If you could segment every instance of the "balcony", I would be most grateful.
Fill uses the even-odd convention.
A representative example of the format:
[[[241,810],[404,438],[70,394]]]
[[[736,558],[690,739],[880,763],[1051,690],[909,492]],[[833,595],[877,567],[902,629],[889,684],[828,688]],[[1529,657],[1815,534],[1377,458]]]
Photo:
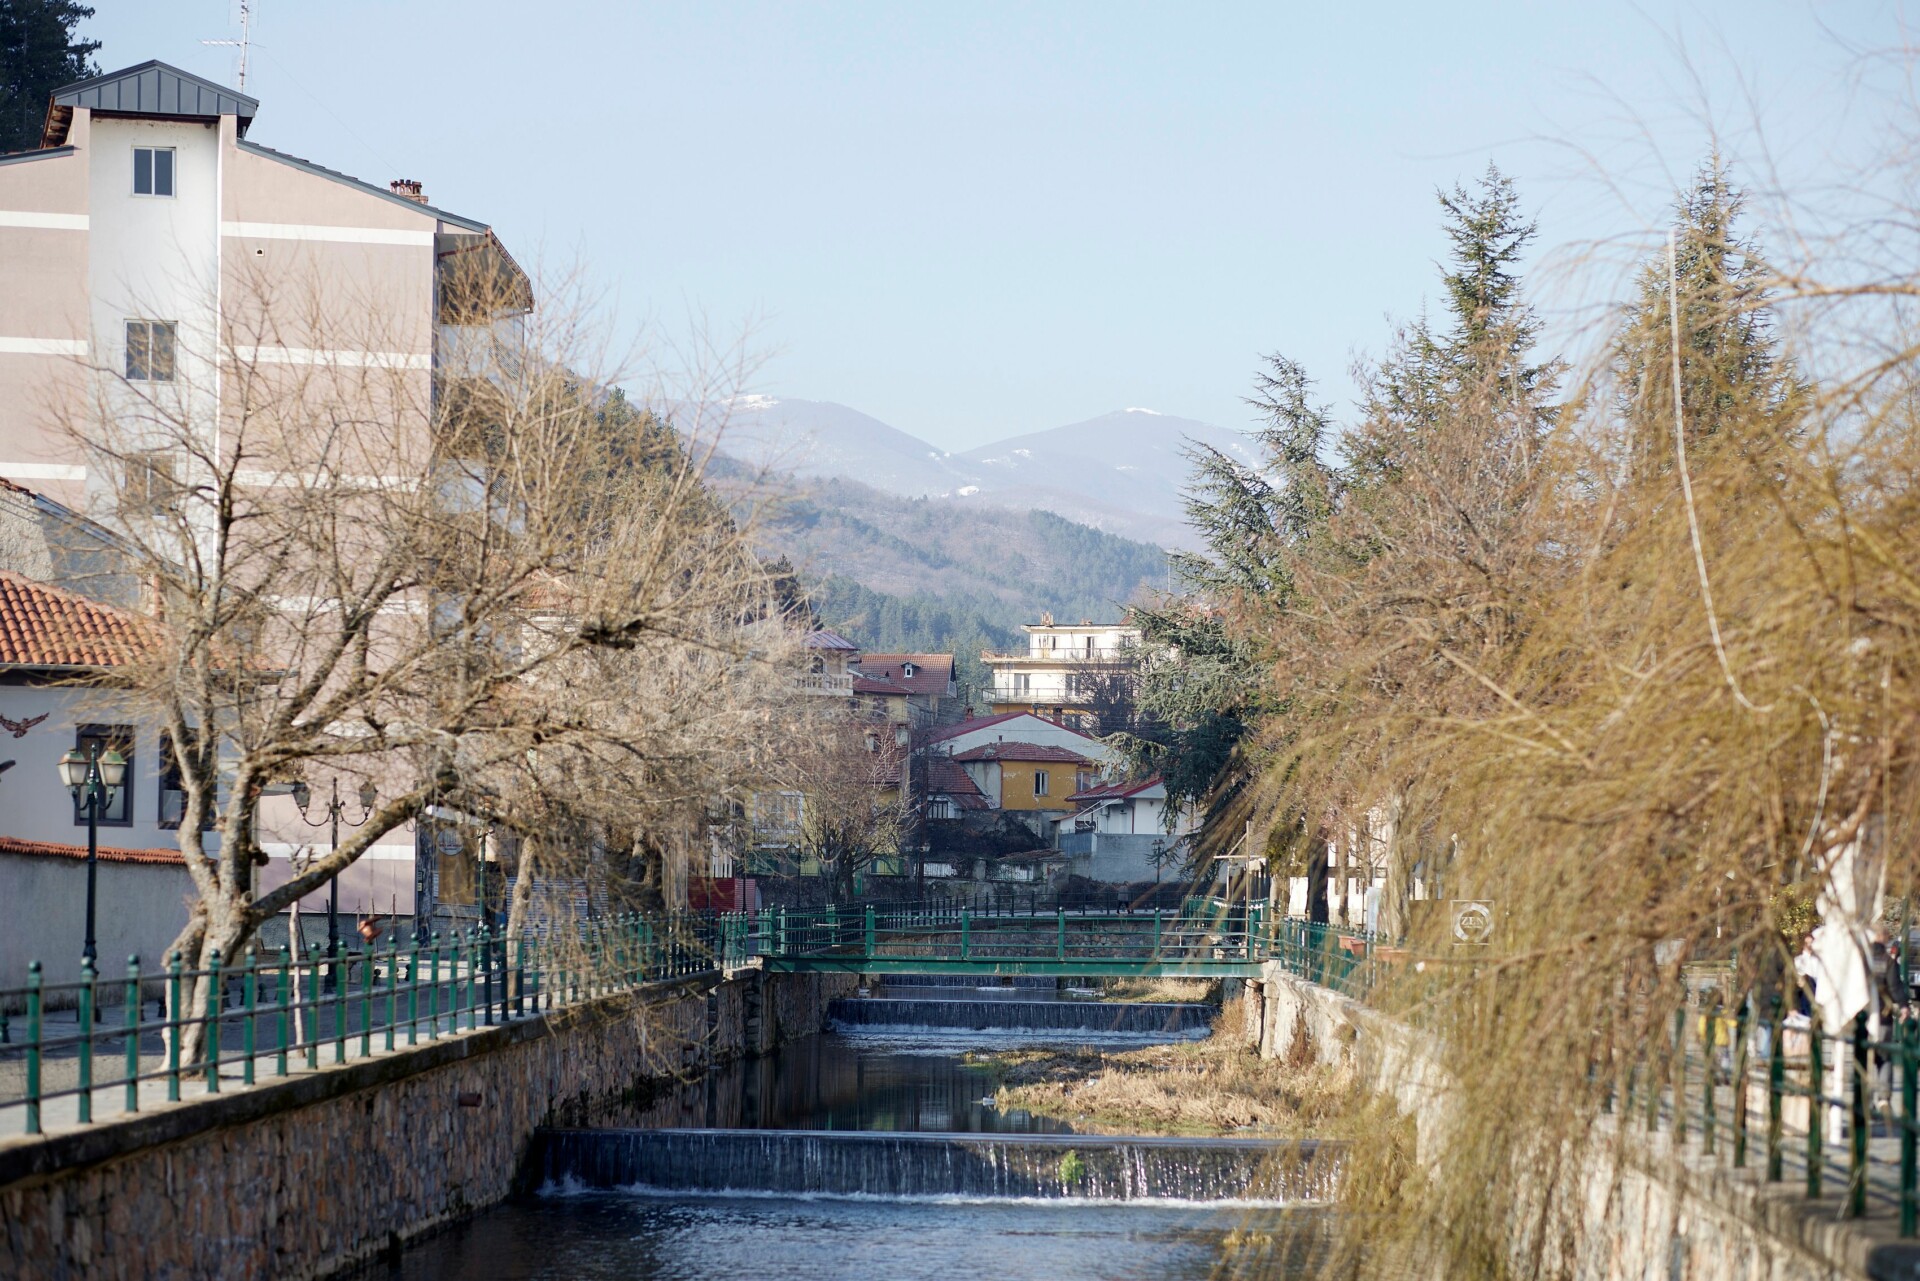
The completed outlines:
[[[797,686],[801,693],[815,695],[849,697],[853,694],[854,676],[850,673],[806,673],[796,678]]]

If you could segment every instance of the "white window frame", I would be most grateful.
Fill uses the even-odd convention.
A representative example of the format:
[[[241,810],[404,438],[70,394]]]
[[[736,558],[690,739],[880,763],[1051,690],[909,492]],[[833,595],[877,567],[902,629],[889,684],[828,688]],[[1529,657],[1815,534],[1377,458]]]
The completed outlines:
[[[178,148],[170,146],[136,145],[131,148],[130,162],[130,194],[140,199],[173,199],[177,197],[179,185],[179,163]],[[138,153],[143,151],[153,153],[166,152],[171,158],[169,164],[169,190],[163,193],[156,191],[142,192],[138,190]],[[149,178],[151,184],[153,175],[153,160],[149,158]]]
[[[1034,771],[1033,777],[1034,783],[1034,796],[1038,798],[1050,795],[1050,778],[1048,770],[1041,769]]]

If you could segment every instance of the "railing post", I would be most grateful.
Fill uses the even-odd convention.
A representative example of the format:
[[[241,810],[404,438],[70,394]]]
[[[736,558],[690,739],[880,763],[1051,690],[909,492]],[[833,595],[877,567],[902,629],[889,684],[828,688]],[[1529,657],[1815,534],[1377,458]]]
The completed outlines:
[[[1706,1028],[1703,1051],[1703,1082],[1702,1093],[1703,1115],[1703,1154],[1711,1155],[1715,1154],[1716,1130],[1716,1108],[1714,1082],[1715,1065],[1714,1054],[1717,1047],[1718,1020],[1709,1009],[1706,1013]]]
[[[307,1069],[313,1070],[319,1067],[320,1022],[318,1002],[320,987],[317,971],[318,948],[309,944],[307,960],[307,993],[304,1001],[300,999],[298,966],[299,952],[295,951],[296,970],[294,976],[295,1000],[296,1008],[305,1008],[301,1040],[304,1044]]]
[[[1920,1072],[1916,1072],[1916,1049],[1920,1047],[1920,1024],[1910,1018],[1902,1021],[1897,1039],[1902,1071],[1900,1121],[1900,1235],[1912,1238],[1920,1228],[1920,1192],[1917,1188],[1916,1151],[1920,1136],[1916,1135],[1916,1105],[1920,1103]],[[1906,948],[1903,939],[1902,955],[1904,963]]]
[[[387,992],[388,996],[386,1021],[383,1039],[383,1049],[389,1052],[395,1050],[395,1026],[398,1018],[399,962],[398,935],[397,931],[390,936],[388,955]]]
[[[1686,1018],[1687,1008],[1683,993],[1682,1005],[1675,1011],[1672,1066],[1670,1072],[1673,1115],[1673,1140],[1676,1148],[1686,1140],[1687,1128],[1685,1094],[1686,1089],[1687,1053]]]
[[[1849,1121],[1850,1155],[1848,1217],[1864,1217],[1866,1209],[1868,1137],[1867,1081],[1870,1068],[1868,1050],[1868,1014],[1864,1009],[1854,1019],[1852,1042],[1853,1055]]]
[[[138,1111],[138,1083],[140,1063],[140,964],[138,954],[129,955],[127,966],[125,1023],[127,1042],[125,1054],[126,1062],[126,1077],[124,1110],[130,1114]]]
[[[971,914],[969,909],[962,907],[960,915],[961,938],[960,943],[960,957],[963,962],[970,960],[970,928]]]
[[[1823,1125],[1826,1105],[1822,1080],[1824,1076],[1823,1035],[1817,1020],[1810,1023],[1810,1043],[1809,1112],[1807,1132],[1807,1153],[1806,1196],[1818,1199],[1822,1191],[1822,1167],[1824,1156]]]
[[[39,961],[32,961],[28,968],[27,991],[28,1041],[26,1065],[26,1112],[25,1129],[27,1134],[36,1135],[42,1133],[41,1116],[41,1047],[43,1034],[42,1021],[42,967]]]
[[[1057,953],[1059,961],[1064,962],[1066,958],[1066,919],[1064,907],[1057,905],[1056,910],[1057,932]]]
[[[76,1096],[78,1123],[89,1124],[92,1119],[92,1070],[95,964],[92,958],[83,956],[80,973],[80,985],[77,995],[77,1015],[79,1023],[79,1042],[77,1049],[78,1092]]]
[[[1749,1102],[1747,1085],[1751,1006],[1751,996],[1743,996],[1736,1018],[1735,1043],[1732,1048],[1732,1064],[1734,1147],[1734,1168],[1745,1168],[1748,1143]]]
[[[257,950],[249,946],[243,973],[242,996],[245,1012],[245,1020],[243,1026],[243,1084],[252,1086],[255,1082],[256,1027],[255,1020],[257,1011],[258,981]]]
[[[276,1075],[283,1078],[288,1074],[288,1051],[290,1030],[291,970],[290,948],[284,947],[280,950],[276,981],[277,1026]]]
[[[1770,1024],[1769,1042],[1767,1131],[1766,1136],[1767,1158],[1766,1181],[1777,1182],[1783,1179],[1783,1098],[1785,1079],[1785,1061],[1782,1019],[1784,1004],[1777,993],[1771,1003],[1773,1017]]]
[[[439,1032],[439,1004],[438,997],[440,970],[440,956],[437,936],[430,932],[428,941],[430,972],[427,1000],[428,1035],[430,1040],[437,1040]]]
[[[169,992],[171,1017],[167,1024],[167,1101],[180,1101],[180,1037],[184,1024],[182,1001],[182,956],[176,949],[169,957]]]
[[[1161,909],[1156,905],[1154,911],[1152,945],[1152,958],[1156,963],[1161,959],[1162,945],[1162,916]]]
[[[213,948],[208,955],[206,978],[206,997],[201,1014],[203,1036],[207,1039],[206,1060],[206,1085],[209,1093],[219,1093],[220,1021],[219,1016],[223,1004],[221,990],[221,956],[218,948]]]
[[[868,903],[865,908],[864,919],[863,960],[872,960],[875,954],[875,942],[876,930],[875,909],[872,903]]]

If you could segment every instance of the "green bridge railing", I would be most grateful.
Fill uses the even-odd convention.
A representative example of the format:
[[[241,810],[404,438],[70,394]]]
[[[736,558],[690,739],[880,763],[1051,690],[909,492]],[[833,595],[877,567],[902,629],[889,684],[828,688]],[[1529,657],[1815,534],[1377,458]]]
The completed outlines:
[[[32,1135],[409,1047],[702,972],[757,963],[773,970],[896,973],[1251,976],[1268,964],[1361,1001],[1380,996],[1439,1038],[1459,1030],[1444,995],[1448,977],[1472,973],[1456,956],[1431,967],[1369,931],[1272,916],[1255,906],[1192,898],[1173,910],[1043,907],[1033,900],[969,906],[934,904],[607,917],[509,939],[483,929],[450,936],[425,935],[331,958],[318,948],[251,950],[232,965],[215,955],[206,968],[144,970],[136,957],[116,976],[83,969],[79,982],[46,984],[36,963],[23,986],[0,989],[0,1132]],[[1614,1123],[1664,1134],[1736,1169],[1756,1166],[1763,1181],[1797,1181],[1810,1198],[1839,1192],[1844,1214],[1895,1213],[1903,1237],[1920,1233],[1920,1023],[1908,1017],[1877,1028],[1864,1014],[1838,1037],[1748,998],[1733,1004],[1700,998],[1676,1016],[1670,1036],[1595,1059],[1592,1078]],[[183,1056],[189,1040],[206,1047],[193,1062]]]

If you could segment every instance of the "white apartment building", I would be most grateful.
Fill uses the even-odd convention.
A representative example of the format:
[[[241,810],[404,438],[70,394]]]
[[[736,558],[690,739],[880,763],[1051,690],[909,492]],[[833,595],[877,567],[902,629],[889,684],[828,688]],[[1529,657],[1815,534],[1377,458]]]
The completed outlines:
[[[1028,641],[1025,654],[982,654],[982,661],[994,674],[989,700],[994,713],[1028,711],[1078,724],[1086,718],[1104,684],[1129,674],[1142,638],[1138,628],[1121,623],[1058,624],[1047,614],[1040,623],[1022,625]]]
[[[449,300],[448,279],[477,266],[507,284],[519,313],[531,306],[527,281],[487,224],[428,204],[417,182],[369,183],[262,145],[251,138],[258,100],[155,60],[71,84],[53,93],[40,148],[0,157],[0,476],[85,513],[105,485],[60,426],[62,415],[92,395],[125,396],[130,384],[162,396],[218,449],[239,369],[384,370],[407,388],[393,416],[402,440],[414,421],[424,443],[439,371],[455,368],[463,341],[518,314],[512,308],[478,319]],[[431,886],[425,868],[416,869],[414,833],[401,830],[340,879],[341,908],[413,911],[416,884]],[[327,832],[304,824],[287,798],[270,799],[261,838],[277,862],[261,873],[265,888],[287,877],[287,857],[325,845]]]

